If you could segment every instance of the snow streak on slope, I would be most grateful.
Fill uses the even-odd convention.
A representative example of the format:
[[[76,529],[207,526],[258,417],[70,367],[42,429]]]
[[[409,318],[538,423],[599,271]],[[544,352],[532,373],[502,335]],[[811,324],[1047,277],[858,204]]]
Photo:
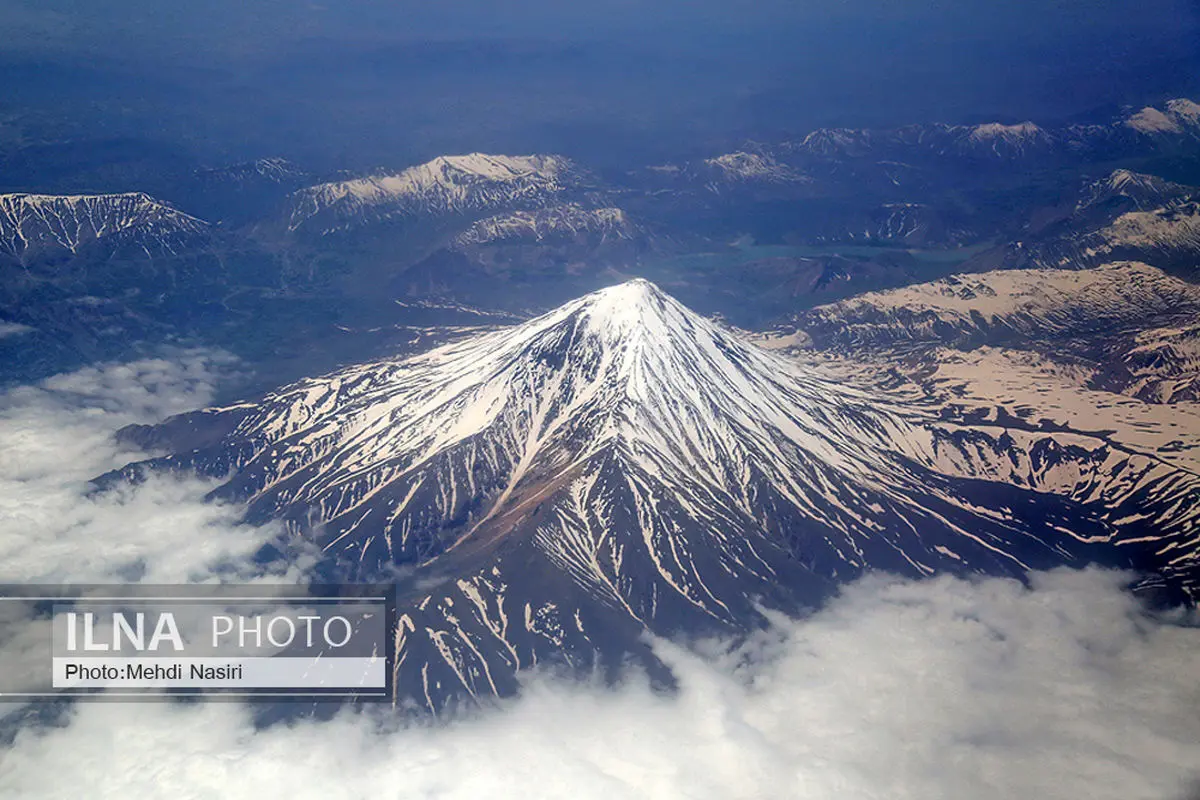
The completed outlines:
[[[475,153],[461,156],[442,156],[399,173],[317,185],[293,194],[289,225],[291,230],[307,227],[325,233],[359,224],[410,214],[476,211],[515,205],[536,208],[546,205],[566,189],[579,183],[581,175],[574,163],[564,157],[548,155],[510,156]]]
[[[219,495],[251,500],[252,516],[283,519],[295,534],[314,538],[341,575],[376,577],[398,564],[417,566],[397,642],[400,687],[434,708],[453,692],[504,693],[516,669],[552,656],[580,666],[636,650],[640,632],[746,625],[760,600],[784,605],[819,596],[832,582],[878,567],[922,576],[943,569],[1018,574],[1029,568],[1093,559],[1150,566],[1145,537],[1176,550],[1180,571],[1197,557],[1186,535],[1196,518],[1196,476],[1093,436],[979,424],[945,424],[930,411],[873,396],[745,343],[639,280],[588,295],[520,326],[451,344],[414,358],[359,367],[298,384],[262,401],[182,419],[191,451],[158,462],[230,477]]]
[[[1122,355],[1123,364],[1135,380],[1129,394],[1154,402],[1173,403],[1180,401],[1200,401],[1200,313],[1192,318],[1198,321],[1173,326],[1152,328],[1137,332],[1132,345]]]
[[[29,251],[61,249],[74,253],[82,246],[96,240],[108,240],[116,244],[131,245],[145,251],[149,255],[164,252],[173,253],[180,244],[207,230],[208,224],[141,193],[63,196],[28,194],[0,194],[0,252],[19,257]]]

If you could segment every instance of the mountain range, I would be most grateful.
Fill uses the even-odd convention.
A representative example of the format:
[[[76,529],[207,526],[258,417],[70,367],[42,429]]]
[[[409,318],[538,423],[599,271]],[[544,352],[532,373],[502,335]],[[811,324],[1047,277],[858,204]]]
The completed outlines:
[[[165,170],[145,185],[6,187],[0,206],[0,375],[7,383],[186,343],[231,350],[245,375],[212,408],[121,432],[123,440],[160,456],[102,478],[104,486],[160,469],[202,473],[218,483],[212,497],[245,504],[250,523],[281,520],[287,535],[272,548],[317,547],[316,580],[394,580],[400,594],[396,702],[435,711],[466,698],[509,694],[532,664],[604,670],[633,659],[667,681],[644,635],[743,634],[764,623],[764,609],[811,609],[862,573],[1025,575],[1030,569],[1097,563],[1137,570],[1136,589],[1159,603],[1195,602],[1198,590],[1196,521],[1200,476],[1200,225],[1200,114],[1190,101],[1176,100],[1077,125],[1016,121],[824,130],[653,164],[595,170],[565,154],[449,155],[357,173],[317,173],[278,158]]]
[[[1136,260],[1193,281],[1197,195],[1187,155],[1198,147],[1191,101],[1176,100],[1084,125],[1014,123],[930,124],[891,129],[830,129],[768,143],[748,142],[730,152],[646,167],[594,170],[563,155],[449,155],[408,167],[319,175],[277,157],[181,171],[174,161],[149,180],[144,158],[119,193],[86,194],[59,179],[62,194],[22,192],[5,195],[0,221],[0,323],[15,334],[0,338],[0,381],[29,380],[100,358],[134,357],[163,339],[228,348],[258,371],[257,390],[357,360],[426,346],[444,337],[434,329],[470,326],[505,315],[533,315],[605,285],[643,275],[700,311],[748,328],[766,329],[806,309],[861,294],[995,269],[1076,269]]]

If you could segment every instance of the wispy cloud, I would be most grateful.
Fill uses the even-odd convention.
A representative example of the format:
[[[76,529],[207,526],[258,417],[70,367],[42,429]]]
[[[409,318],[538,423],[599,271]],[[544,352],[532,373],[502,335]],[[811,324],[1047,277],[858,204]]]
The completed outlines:
[[[28,326],[17,323],[0,322],[0,338],[8,337],[30,332],[35,330]]]

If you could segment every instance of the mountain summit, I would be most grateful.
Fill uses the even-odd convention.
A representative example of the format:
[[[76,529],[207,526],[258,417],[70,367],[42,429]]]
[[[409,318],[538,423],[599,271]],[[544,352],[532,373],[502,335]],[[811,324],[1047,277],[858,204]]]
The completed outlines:
[[[251,519],[284,518],[290,531],[321,546],[328,575],[363,580],[403,574],[397,684],[402,695],[434,709],[456,696],[511,692],[518,668],[549,659],[579,666],[606,664],[644,650],[641,633],[740,629],[759,621],[759,603],[790,609],[817,602],[843,580],[875,568],[922,576],[944,570],[1020,575],[1027,569],[1088,562],[1167,568],[1154,554],[1165,546],[1181,548],[1169,567],[1181,574],[1196,558],[1182,543],[1196,516],[1196,477],[1089,435],[1041,431],[1014,421],[951,425],[922,408],[867,394],[755,346],[683,307],[646,280],[635,280],[582,297],[525,324],[448,345],[415,357],[360,366],[294,385],[255,403],[202,412],[126,435],[179,452],[149,465],[200,470],[226,479],[216,495],[248,502]]]

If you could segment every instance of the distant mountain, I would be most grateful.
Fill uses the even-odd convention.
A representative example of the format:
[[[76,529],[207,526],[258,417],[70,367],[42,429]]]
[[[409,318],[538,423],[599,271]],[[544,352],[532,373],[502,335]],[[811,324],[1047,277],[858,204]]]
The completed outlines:
[[[1045,269],[996,271],[978,274],[960,274],[927,283],[881,292],[872,292],[810,310],[800,318],[805,331],[823,345],[861,346],[885,342],[924,341],[1000,343],[1032,336],[1083,335],[1143,321],[1149,317],[1175,313],[1200,315],[1200,287],[1171,277],[1156,268],[1137,263],[1113,263],[1094,269],[1074,271]]]
[[[1134,255],[1165,267],[1178,267],[1179,271],[1195,279],[1200,277],[1200,266],[1195,257],[1200,250],[1200,202],[1194,201],[1147,211],[1129,212],[1120,216],[1111,224],[1077,241],[1077,256],[1073,259],[1068,254],[1062,257],[1066,262],[1086,263]]]
[[[307,173],[286,159],[275,157],[267,157],[220,167],[198,169],[195,173],[198,179],[217,184],[254,184],[262,182],[285,184],[303,180],[308,177]]]
[[[627,188],[632,188],[636,194],[647,195],[657,203],[671,205],[678,203],[722,206],[755,201],[785,199],[805,194],[805,188],[812,179],[780,158],[773,148],[754,143],[746,145],[744,149],[692,161],[654,165],[627,172]]]
[[[1200,277],[1200,265],[1195,253],[1200,252],[1200,188],[1173,183],[1157,177],[1122,169],[1083,187],[1074,204],[1044,218],[1020,239],[982,254],[967,266],[977,268],[1013,268],[1036,267],[1082,269],[1117,260],[1145,261],[1193,280]]]
[[[330,291],[328,279],[315,269],[292,268],[276,254],[222,226],[212,225],[144,193],[110,195],[0,195],[0,328],[21,333],[0,337],[0,385],[34,380],[99,360],[133,358],[159,352],[164,345],[203,344],[232,351],[254,363],[261,380],[270,381],[273,374],[293,381],[299,373],[287,365],[294,350],[307,371],[319,359],[329,368],[348,359],[339,349],[355,349],[361,358],[364,342],[388,341],[387,334],[350,335],[334,328],[345,302]],[[392,352],[409,335],[397,330],[387,349]],[[360,307],[353,316],[358,321],[372,320]],[[396,323],[396,314],[389,308],[388,323]]]
[[[932,155],[949,156],[982,156],[995,159],[1009,159],[1035,156],[1049,152],[1056,144],[1055,135],[1032,122],[1027,121],[1017,124],[988,123],[976,125],[950,125],[939,123],[907,126],[889,130],[833,129],[817,129],[786,149],[793,154],[825,159],[861,158],[887,151],[925,152]]]
[[[1110,212],[1114,210],[1118,212],[1152,210],[1200,193],[1199,189],[1164,180],[1156,176],[1139,173],[1126,169],[1117,169],[1106,177],[1092,182],[1084,188],[1074,209],[1075,213],[1096,209]]]
[[[1194,135],[1190,100],[1168,102],[1165,111],[1130,112],[1100,124],[1047,125],[1034,122],[965,124],[925,123],[886,129],[826,128],[801,137],[768,143],[748,141],[741,149],[695,161],[662,164],[628,172],[621,205],[644,219],[663,219],[677,225],[724,226],[719,235],[748,234],[759,240],[818,243],[842,241],[941,247],[1016,239],[1031,212],[1058,203],[1061,190],[1092,164],[1121,165],[1169,155],[1186,155],[1199,141]],[[1030,183],[1031,173],[1054,175],[1054,180]],[[1151,131],[1144,122],[1150,118],[1167,120]]]
[[[1049,146],[1054,142],[1052,136],[1034,122],[1026,121],[1021,123],[1009,125],[998,123],[989,123],[971,126],[965,140],[973,151],[977,151],[981,148],[1001,157],[1019,156]]]
[[[841,128],[819,129],[796,141],[783,144],[779,150],[804,163],[873,160],[916,160],[924,164],[935,158],[972,159],[984,164],[1015,160],[1026,161],[1049,158],[1074,160],[1103,156],[1127,156],[1138,151],[1190,141],[1200,137],[1200,106],[1186,98],[1168,101],[1162,110],[1150,107],[1118,117],[1107,124],[1044,126],[1029,121],[1013,124],[995,122],[971,125],[956,125],[941,123],[917,124],[890,129],[861,129]]]
[[[723,187],[758,183],[763,184],[804,184],[811,180],[785,164],[781,163],[768,153],[754,153],[738,151],[707,159],[702,162],[703,169],[697,171],[699,176],[711,191],[720,192]]]
[[[1092,434],[1038,429],[1015,419],[951,424],[927,407],[867,393],[740,340],[639,279],[585,296],[534,320],[415,356],[365,365],[289,386],[259,401],[187,415],[157,427],[126,429],[124,438],[175,454],[125,470],[197,469],[223,482],[213,496],[248,501],[251,521],[282,518],[291,534],[314,541],[325,555],[321,576],[366,579],[398,575],[401,584],[396,683],[401,700],[436,710],[457,697],[510,693],[520,668],[556,662],[584,670],[636,656],[655,666],[641,635],[745,630],[761,623],[760,605],[793,608],[821,600],[841,581],[875,568],[917,576],[943,571],[1019,575],[1029,569],[1089,561],[1159,570],[1181,590],[1195,591],[1200,547],[1192,535],[1200,509],[1200,477]]]
[[[938,344],[967,349],[982,345],[1012,347],[1070,361],[1077,372],[1087,375],[1090,386],[1128,394],[1150,402],[1178,402],[1200,398],[1200,351],[1196,319],[1200,319],[1200,286],[1170,276],[1156,268],[1140,263],[1113,263],[1086,270],[1027,269],[956,275],[928,283],[882,292],[873,292],[798,314],[795,325],[820,348],[859,353],[890,348],[906,350],[910,359],[914,347]],[[927,358],[941,358],[940,351],[928,350]]]
[[[857,213],[813,214],[807,229],[807,239],[815,243],[830,242],[903,245],[920,248],[954,247],[970,243],[980,238],[978,233],[971,229],[969,220],[962,213],[925,203],[909,202],[894,202],[863,209]]]
[[[293,192],[312,184],[314,178],[298,166],[282,158],[272,157],[217,167],[201,168],[174,182],[170,189],[180,206],[195,210],[207,218],[234,226],[240,226],[279,213],[285,198]]]
[[[472,213],[540,208],[563,200],[570,190],[582,188],[587,176],[575,163],[563,157],[550,155],[508,156],[475,153],[461,156],[443,156],[395,174],[386,174],[316,185],[301,190],[291,195],[287,217],[289,230],[325,234],[366,224],[409,216]]]
[[[1153,137],[1170,137],[1179,136],[1200,138],[1200,105],[1188,99],[1179,98],[1168,101],[1161,110],[1150,106],[1145,107],[1123,120],[1125,126],[1140,133]]]
[[[645,258],[668,251],[672,243],[636,221],[622,209],[614,207],[591,208],[573,202],[530,211],[513,211],[480,219],[412,267],[397,275],[391,285],[402,298],[437,298],[445,302],[452,298],[475,306],[523,314],[536,313],[595,288],[629,276]]]
[[[78,255],[87,248],[97,247],[132,255],[142,254],[146,257],[173,253],[206,235],[211,227],[207,223],[143,193],[62,196],[31,194],[0,194],[0,253],[22,261]]]
[[[642,232],[623,210],[615,207],[586,208],[576,204],[565,204],[532,211],[516,211],[485,218],[474,223],[452,241],[452,247],[460,248],[505,242],[544,242],[558,240],[565,241],[596,238],[600,241],[631,240]]]
[[[118,353],[124,343],[199,333],[230,346],[251,346],[267,362],[277,359],[265,331],[296,331],[281,340],[302,370],[302,354],[333,341],[329,329],[382,342],[385,331],[424,342],[407,327],[472,325],[477,317],[524,318],[606,284],[640,275],[656,280],[695,307],[750,328],[861,291],[922,283],[954,273],[1009,268],[1086,268],[1121,260],[1145,262],[1188,280],[1197,280],[1198,190],[1135,169],[1187,180],[1200,140],[1192,135],[1196,104],[1177,100],[1085,125],[1010,120],[967,125],[926,124],[887,129],[827,129],[771,144],[751,141],[671,163],[592,171],[563,155],[446,155],[409,168],[324,180],[279,157],[200,169],[191,157],[152,152],[147,142],[127,141],[107,152],[93,145],[29,150],[27,167],[109,152],[115,173],[100,163],[81,172],[44,170],[50,187],[137,187],[146,193],[90,195],[8,195],[0,212],[0,263],[29,269],[9,272],[0,291],[0,320],[38,330],[11,358],[16,337],[7,337],[4,354],[8,363],[39,361],[41,352]],[[326,365],[379,355],[350,344]],[[27,186],[25,166],[10,187]]]

